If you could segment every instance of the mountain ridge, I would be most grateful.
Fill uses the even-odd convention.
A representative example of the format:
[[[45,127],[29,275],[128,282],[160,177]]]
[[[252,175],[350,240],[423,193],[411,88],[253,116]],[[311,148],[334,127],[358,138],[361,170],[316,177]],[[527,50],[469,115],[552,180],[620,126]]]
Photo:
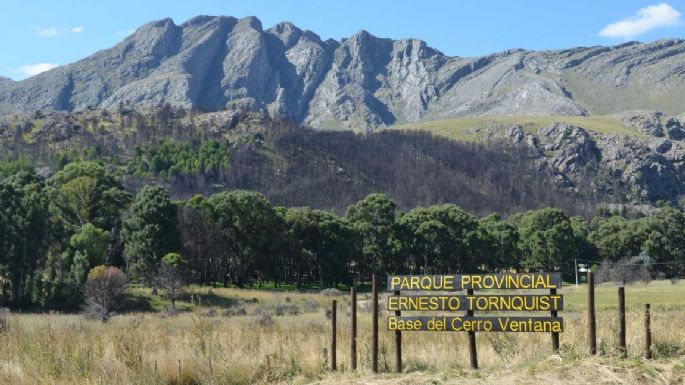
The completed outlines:
[[[177,25],[170,17],[144,24],[121,42],[78,61],[17,82],[0,77],[0,113],[27,112],[45,109],[79,111],[91,108],[116,109],[121,103],[147,107],[168,103],[181,107],[205,110],[218,110],[236,107],[267,111],[271,114],[290,117],[297,123],[321,129],[350,129],[366,131],[399,123],[467,116],[498,115],[596,115],[639,109],[660,110],[676,116],[685,113],[685,39],[666,39],[648,43],[630,42],[610,47],[600,46],[540,51],[512,49],[480,57],[448,56],[419,39],[399,39],[379,38],[363,30],[340,40],[323,40],[315,33],[283,21],[265,30],[259,18],[201,15]]]

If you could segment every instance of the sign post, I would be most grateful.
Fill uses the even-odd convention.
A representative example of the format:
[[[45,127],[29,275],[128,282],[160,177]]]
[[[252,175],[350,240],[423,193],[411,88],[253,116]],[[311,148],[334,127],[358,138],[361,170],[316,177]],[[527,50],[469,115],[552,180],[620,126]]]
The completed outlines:
[[[594,282],[594,277],[592,271],[588,271],[587,275],[588,293],[588,333],[589,355],[597,355],[596,329],[595,299]]]
[[[372,344],[372,369],[374,373],[378,373],[378,315],[379,311],[378,296],[378,276],[374,274],[372,277]]]
[[[400,373],[402,370],[402,353],[401,344],[402,338],[400,330],[396,330],[395,333],[396,357],[396,372]],[[395,314],[396,318],[401,316],[401,311],[396,309]],[[393,292],[395,296],[400,296],[400,292],[401,291],[397,290]]]
[[[476,342],[476,338],[475,331],[468,331],[469,350],[470,364],[472,369],[478,369],[478,363]],[[467,310],[467,316],[473,317],[474,315],[473,309],[469,309],[471,310]],[[473,289],[467,289],[467,295],[473,295]]]
[[[560,344],[559,339],[559,332],[552,332],[551,336],[552,340],[552,351],[555,355],[559,353]],[[550,289],[550,296],[556,296],[557,294],[556,288],[552,288],[554,289]],[[556,310],[551,310],[550,313],[551,317],[557,317],[557,310],[555,309]]]
[[[350,345],[351,359],[350,357],[352,370],[357,370],[357,349],[356,345],[357,339],[357,297],[356,288],[353,286],[351,289],[351,341]]]

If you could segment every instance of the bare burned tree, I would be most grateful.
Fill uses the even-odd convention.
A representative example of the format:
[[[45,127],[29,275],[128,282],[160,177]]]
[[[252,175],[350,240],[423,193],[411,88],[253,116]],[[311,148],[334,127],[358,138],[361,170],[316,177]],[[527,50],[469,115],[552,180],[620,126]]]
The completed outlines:
[[[628,258],[624,258],[616,262],[606,261],[600,265],[596,275],[596,280],[598,283],[605,282],[614,282],[623,285],[634,282],[639,281],[649,282],[652,278],[652,265],[653,261],[648,256],[641,254],[642,255]]]
[[[171,301],[172,309],[176,309],[175,304],[177,299],[183,293],[184,283],[181,272],[181,266],[183,261],[179,253],[169,253],[163,257],[162,261],[158,270],[155,280],[157,284],[163,291],[162,296]]]

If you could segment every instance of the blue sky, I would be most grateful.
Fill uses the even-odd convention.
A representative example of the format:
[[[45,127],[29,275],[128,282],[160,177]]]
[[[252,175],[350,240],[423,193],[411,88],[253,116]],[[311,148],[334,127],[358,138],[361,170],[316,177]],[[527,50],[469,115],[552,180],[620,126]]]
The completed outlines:
[[[349,0],[345,1],[303,0],[116,0],[5,0],[0,7],[0,45],[4,53],[0,57],[0,75],[20,79],[54,66],[70,63],[101,49],[112,46],[137,27],[149,21],[171,16],[177,24],[199,14],[259,17],[266,28],[280,21],[290,21],[302,28],[312,30],[324,38],[348,37],[360,29],[365,29],[378,36],[397,38],[416,37],[427,41],[429,45],[449,55],[477,56],[512,48],[551,49],[593,45],[609,45],[631,40],[649,41],[669,37],[685,38],[685,0],[652,1],[634,0],[580,0],[566,1],[532,0],[523,1],[499,0],[462,1],[458,0]]]

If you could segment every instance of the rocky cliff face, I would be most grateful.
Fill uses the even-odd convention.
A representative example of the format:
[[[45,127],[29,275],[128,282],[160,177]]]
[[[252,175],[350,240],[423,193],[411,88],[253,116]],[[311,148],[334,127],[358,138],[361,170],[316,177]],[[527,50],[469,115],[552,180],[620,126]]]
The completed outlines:
[[[79,61],[19,82],[0,79],[0,112],[23,112],[44,109],[79,111],[90,107],[115,109],[121,102],[152,107],[163,103],[208,110],[219,110],[234,105],[289,116],[297,122],[320,128],[370,130],[399,122],[472,115],[577,115],[619,112],[634,109],[654,109],[677,115],[685,110],[685,40],[665,40],[647,44],[629,43],[613,47],[596,47],[537,52],[513,50],[478,58],[448,57],[417,39],[397,40],[378,38],[363,30],[343,41],[323,40],[313,32],[304,31],[289,23],[281,23],[266,30],[255,17],[243,18],[199,16],[179,25],[168,19],[145,24],[119,44]]]
[[[519,126],[506,127],[494,126],[477,132],[486,140],[500,140],[529,148],[531,156],[535,161],[540,172],[551,176],[556,186],[573,191],[578,191],[589,186],[591,190],[614,196],[622,196],[625,202],[655,202],[659,200],[676,201],[685,193],[685,136],[681,135],[685,127],[685,121],[653,111],[634,111],[620,114],[619,118],[643,132],[643,136],[634,137],[622,135],[599,133],[564,123],[555,123],[532,133]]]

